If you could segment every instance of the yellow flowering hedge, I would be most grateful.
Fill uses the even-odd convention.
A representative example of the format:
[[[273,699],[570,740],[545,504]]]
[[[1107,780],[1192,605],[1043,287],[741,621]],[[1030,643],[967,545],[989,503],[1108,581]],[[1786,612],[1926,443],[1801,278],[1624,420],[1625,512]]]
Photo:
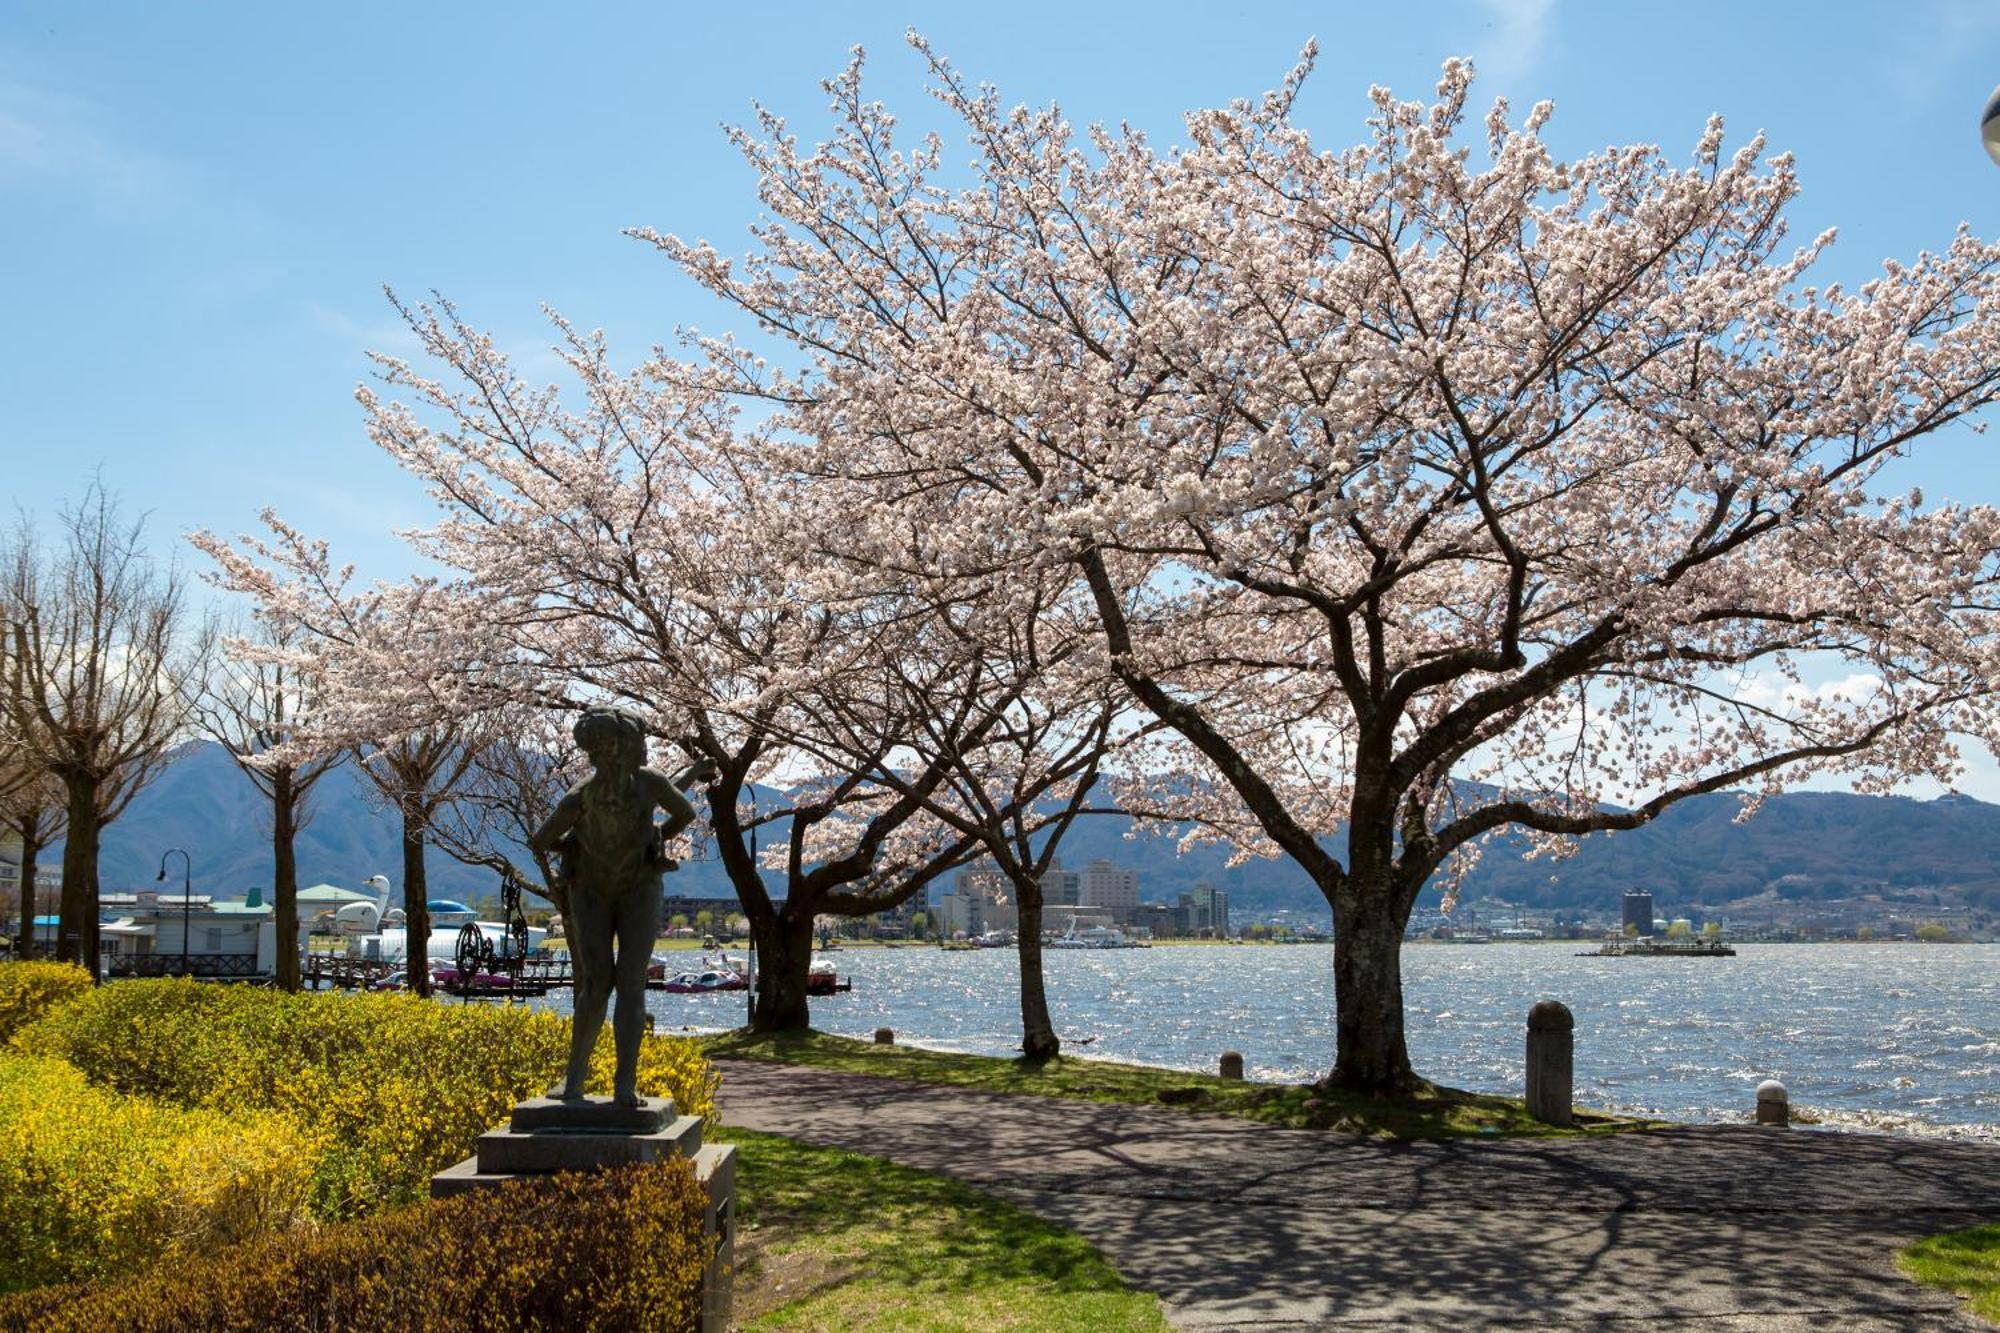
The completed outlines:
[[[292,1117],[319,1146],[312,1193],[315,1212],[324,1217],[350,1216],[424,1196],[430,1175],[469,1154],[476,1135],[503,1119],[516,1100],[545,1091],[558,1077],[566,1054],[568,1022],[564,1015],[521,1007],[429,1001],[403,994],[297,994],[184,980],[145,980],[107,984],[60,1007],[16,1035],[19,1049],[68,1061],[101,1086],[189,1107],[278,1111]],[[713,1119],[718,1078],[693,1041],[649,1037],[640,1060],[640,1091],[673,1097],[683,1112]],[[608,1035],[596,1053],[597,1091],[607,1091],[611,1057]]]
[[[292,1120],[281,1115],[181,1109],[91,1086],[80,1072],[61,1061],[0,1052],[0,1288],[116,1274],[289,1228],[305,1216],[316,1146]]]
[[[48,1333],[302,1333],[344,1329],[393,1329],[408,1333],[459,1333],[463,1330],[599,1330],[605,1333],[683,1333],[699,1323],[701,1277],[710,1253],[702,1228],[704,1194],[686,1161],[675,1161],[596,1174],[526,1181],[185,1262],[125,1281],[40,1289],[0,1300],[0,1329]]]
[[[56,1007],[88,991],[92,984],[88,971],[76,964],[32,961],[0,962],[0,1046],[5,1046],[16,1031],[39,1019]]]

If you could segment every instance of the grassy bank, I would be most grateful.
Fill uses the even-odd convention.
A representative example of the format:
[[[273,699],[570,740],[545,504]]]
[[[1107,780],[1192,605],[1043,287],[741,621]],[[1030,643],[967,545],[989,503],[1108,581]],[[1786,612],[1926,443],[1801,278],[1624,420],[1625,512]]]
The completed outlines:
[[[1521,1101],[1436,1087],[1410,1099],[1382,1101],[1319,1091],[1310,1087],[1241,1082],[1159,1068],[1062,1057],[1042,1063],[874,1044],[818,1033],[765,1036],[736,1032],[703,1038],[706,1051],[712,1057],[755,1059],[889,1076],[989,1091],[1140,1105],[1174,1105],[1202,1112],[1236,1116],[1277,1126],[1331,1129],[1393,1139],[1433,1139],[1497,1135],[1546,1137],[1600,1134],[1646,1127],[1649,1123],[1579,1110],[1575,1128],[1559,1128],[1532,1120]]]
[[[2000,1325],[2000,1224],[1981,1226],[1931,1237],[1905,1248],[1898,1256],[1898,1266],[1908,1275],[1923,1283],[1946,1288],[1966,1297],[1974,1314]]]
[[[1082,1238],[951,1180],[839,1150],[815,1147],[775,1136],[722,1128],[712,1137],[736,1144],[740,1155],[735,1319],[742,1329],[887,1330],[1166,1330],[1156,1296],[1128,1289],[1117,1273]]]

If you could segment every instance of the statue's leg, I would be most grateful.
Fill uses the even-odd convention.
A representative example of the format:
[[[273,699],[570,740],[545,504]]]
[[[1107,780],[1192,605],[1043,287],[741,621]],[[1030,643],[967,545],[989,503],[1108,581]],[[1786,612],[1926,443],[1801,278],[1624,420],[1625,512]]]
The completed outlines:
[[[650,877],[646,883],[628,890],[617,901],[617,931],[618,947],[614,1038],[616,1057],[613,1098],[622,1105],[637,1105],[636,1072],[646,1020],[645,995],[646,974],[660,922],[662,890],[658,877]]]
[[[570,917],[564,922],[570,949],[573,984],[573,1013],[571,1039],[565,1079],[560,1095],[565,1101],[583,1098],[592,1054],[602,1027],[613,982],[612,949],[616,900],[607,901],[600,894],[573,887],[570,894]]]

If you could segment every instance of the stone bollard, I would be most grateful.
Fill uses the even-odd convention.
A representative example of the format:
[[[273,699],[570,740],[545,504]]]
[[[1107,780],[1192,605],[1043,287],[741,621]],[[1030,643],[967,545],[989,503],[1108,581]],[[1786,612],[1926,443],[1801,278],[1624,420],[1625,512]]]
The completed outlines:
[[[1758,1085],[1755,1092],[1756,1106],[1755,1118],[1756,1124],[1789,1127],[1789,1111],[1788,1092],[1784,1085],[1776,1080],[1766,1080]]]
[[[1219,1074],[1222,1079],[1240,1081],[1244,1076],[1244,1058],[1241,1053],[1232,1050],[1222,1053],[1219,1064]]]
[[[1526,1104],[1529,1115],[1541,1122],[1558,1125],[1572,1124],[1573,1064],[1573,1013],[1557,1001],[1547,1000],[1534,1004],[1528,1017],[1526,1045]]]
[[[892,1029],[887,1027],[878,1027],[874,1033],[874,1043],[882,1045],[893,1045],[895,1041],[895,1035]]]

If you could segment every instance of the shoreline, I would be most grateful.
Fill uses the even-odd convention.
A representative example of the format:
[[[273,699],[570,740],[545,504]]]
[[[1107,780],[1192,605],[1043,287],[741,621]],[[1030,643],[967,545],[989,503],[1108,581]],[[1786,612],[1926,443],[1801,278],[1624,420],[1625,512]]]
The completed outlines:
[[[2000,1146],[2000,1124],[1981,1122],[1937,1122],[1902,1113],[1867,1110],[1826,1110],[1795,1102],[1789,1129],[1811,1133],[1842,1133]],[[867,1039],[817,1027],[808,1034],[814,1038],[828,1038],[871,1050],[920,1052],[929,1055],[1015,1067],[1021,1059],[944,1045],[896,1030],[894,1046],[876,1047]],[[1576,1110],[1650,1128],[1725,1128],[1754,1126],[1754,1112],[1747,1108],[1739,1115],[1709,1119],[1668,1119],[1641,1107],[1596,1102]],[[1210,1071],[1112,1058],[1066,1047],[1059,1060],[1120,1070],[1142,1070],[1166,1081],[1193,1083],[1218,1081]],[[748,1037],[744,1027],[690,1025],[659,1029],[659,1036],[690,1036],[712,1052],[718,1039]],[[1512,1093],[1478,1089],[1450,1089],[1468,1095],[1520,1103],[1522,1099]],[[1245,1079],[1242,1086],[1249,1088],[1308,1089],[1313,1085]],[[892,1067],[868,1072],[922,1082]],[[754,1055],[735,1055],[722,1058],[763,1059],[771,1063],[788,1063]]]

